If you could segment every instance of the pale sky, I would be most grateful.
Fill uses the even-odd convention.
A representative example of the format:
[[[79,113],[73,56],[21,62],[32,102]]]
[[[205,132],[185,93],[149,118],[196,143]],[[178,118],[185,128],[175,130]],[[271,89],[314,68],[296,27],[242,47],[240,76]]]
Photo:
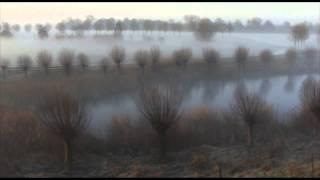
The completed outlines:
[[[206,3],[202,2],[198,3],[194,2],[176,3],[178,2],[172,3],[167,2],[163,3],[134,3],[120,2],[122,3],[98,2],[91,3],[53,2],[38,3],[0,2],[0,21],[4,22],[24,24],[27,23],[47,23],[45,22],[55,23],[59,21],[70,17],[83,19],[88,15],[92,15],[96,18],[107,17],[112,17],[122,19],[126,17],[131,18],[138,18],[159,19],[166,20],[170,19],[183,20],[183,16],[187,14],[191,14],[214,19],[220,17],[225,20],[236,20],[234,19],[246,20],[253,17],[260,17],[263,19],[271,19],[277,24],[287,20],[294,23],[304,21],[314,22],[318,23],[320,20],[320,3],[313,2],[287,3],[277,3],[273,2],[265,3],[234,3],[230,2],[220,3]]]

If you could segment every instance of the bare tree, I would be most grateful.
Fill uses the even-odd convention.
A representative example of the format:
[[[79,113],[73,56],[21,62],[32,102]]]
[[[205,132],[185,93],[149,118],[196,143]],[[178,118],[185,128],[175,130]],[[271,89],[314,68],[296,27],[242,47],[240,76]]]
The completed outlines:
[[[144,50],[138,50],[135,54],[134,59],[138,66],[141,68],[142,72],[144,72],[145,67],[147,64],[149,58],[149,54],[148,51]]]
[[[182,49],[174,51],[173,54],[173,58],[177,66],[180,67],[178,66],[186,67],[187,63],[189,62],[192,57],[192,53],[191,49],[187,48],[182,48]]]
[[[302,105],[302,107],[315,115],[318,120],[320,120],[320,97],[320,83],[318,82],[313,78],[312,77],[308,77],[308,78],[304,80],[300,90],[300,98]]]
[[[260,59],[265,65],[269,66],[271,63],[273,59],[273,55],[271,51],[269,50],[264,50],[260,52],[259,57],[260,55]]]
[[[6,72],[9,66],[10,62],[8,59],[2,58],[0,60],[0,65],[3,75],[4,80],[6,77]]]
[[[258,122],[263,120],[266,118],[270,118],[270,114],[271,110],[270,106],[259,96],[257,94],[253,94],[249,93],[245,89],[241,89],[241,90],[236,91],[234,95],[234,102],[232,105],[232,109],[237,116],[238,117],[246,124],[247,128],[248,141],[247,143],[250,148],[254,143],[254,127]]]
[[[216,30],[213,25],[213,24],[210,19],[206,18],[202,19],[199,22],[195,32],[195,37],[199,39],[200,40],[206,41],[210,41],[212,37],[216,31]]]
[[[242,69],[244,68],[246,63],[248,59],[249,54],[249,50],[247,48],[243,47],[239,46],[241,47],[238,47],[235,51],[234,56],[235,60],[238,65],[238,67]]]
[[[52,61],[52,57],[51,52],[50,54],[47,50],[43,50],[39,52],[38,55],[38,63],[39,67],[43,68],[45,72],[46,75],[50,74],[49,73],[49,69],[51,65]]]
[[[212,48],[205,48],[207,49],[203,49],[203,57],[205,61],[206,61],[209,66],[207,67],[211,67],[211,65],[216,65],[220,59],[220,55],[219,52]]]
[[[292,65],[296,63],[297,57],[297,52],[295,48],[291,48],[287,50],[286,53],[286,58],[290,65]]]
[[[66,75],[69,76],[72,70],[73,62],[75,58],[75,54],[74,51],[68,49],[64,49],[60,51],[59,56],[58,58],[61,65],[62,65]]]
[[[304,23],[301,23],[294,25],[291,30],[291,35],[295,45],[300,42],[301,43],[305,41],[309,38],[309,31],[308,26]]]
[[[109,66],[109,59],[107,57],[103,57],[105,58],[102,58],[100,62],[100,66],[102,70],[104,73],[105,75],[107,71]]]
[[[25,32],[30,32],[32,28],[32,25],[31,24],[27,24],[24,26]]]
[[[158,47],[152,47],[150,51],[150,56],[152,64],[153,70],[156,70],[157,65],[158,66],[160,59],[161,55],[160,48]]]
[[[40,25],[38,27],[37,25],[38,35],[40,39],[45,39],[49,37],[48,28],[47,30],[46,26]]]
[[[51,93],[46,97],[45,96],[44,102],[40,104],[38,109],[39,111],[41,121],[48,129],[51,132],[62,139],[64,143],[64,157],[65,167],[67,171],[72,170],[73,154],[73,148],[74,140],[89,126],[90,120],[88,117],[88,115],[85,103],[79,99],[72,97],[69,93],[64,92],[60,89],[55,89],[55,91]]]
[[[110,55],[112,59],[117,66],[118,71],[120,74],[121,66],[121,65],[125,59],[125,49],[122,47],[116,46],[111,50],[111,54]]]
[[[136,103],[139,111],[143,119],[149,121],[153,129],[157,132],[159,136],[160,146],[160,151],[161,157],[166,156],[167,146],[166,138],[168,129],[173,125],[173,123],[180,119],[181,115],[180,109],[182,97],[178,94],[171,88],[167,87],[163,87],[159,86],[153,86],[147,89],[143,89],[140,93],[140,95]]]
[[[22,55],[18,57],[18,62],[17,62],[19,67],[24,71],[25,75],[26,78],[28,74],[28,72],[32,66],[32,61],[30,56],[26,55]]]
[[[89,58],[86,54],[82,53],[78,54],[77,58],[79,62],[79,64],[83,71],[86,71],[88,69],[89,65]]]

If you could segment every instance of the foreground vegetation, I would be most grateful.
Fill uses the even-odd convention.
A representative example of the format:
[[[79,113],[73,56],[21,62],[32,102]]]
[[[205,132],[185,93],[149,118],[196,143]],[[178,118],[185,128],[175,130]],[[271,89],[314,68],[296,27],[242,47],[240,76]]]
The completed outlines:
[[[134,66],[118,66],[116,62],[123,62],[123,50],[118,47],[110,53],[115,60],[115,68],[102,71],[105,66],[101,62],[101,72],[91,68],[75,68],[70,71],[70,61],[75,55],[66,50],[58,56],[63,68],[52,69],[48,72],[34,71],[21,78],[14,79],[13,75],[18,72],[10,72],[10,77],[1,82],[0,116],[1,148],[0,153],[1,161],[0,176],[29,176],[36,177],[59,176],[101,176],[108,177],[147,176],[197,176],[231,177],[262,176],[318,176],[317,138],[318,134],[318,101],[320,90],[318,82],[310,78],[305,80],[301,93],[301,107],[288,115],[287,119],[278,119],[272,106],[268,104],[261,97],[247,91],[245,87],[238,87],[230,107],[226,109],[203,107],[195,107],[187,110],[181,106],[181,102],[192,84],[205,81],[251,78],[280,74],[311,73],[320,70],[301,53],[290,50],[286,55],[274,56],[265,50],[259,57],[251,57],[245,48],[239,48],[232,59],[224,63],[214,50],[204,50],[204,61],[190,61],[192,54],[186,49],[176,51],[170,60],[155,60],[156,66],[141,66],[145,52],[141,51],[135,56],[137,64],[141,71]],[[135,96],[138,115],[128,117],[121,114],[115,114],[112,119],[105,119],[110,122],[99,137],[93,135],[94,129],[88,129],[90,118],[87,113],[88,105],[100,101],[107,101],[127,93],[137,93]],[[42,59],[50,59],[50,55],[42,52],[39,56],[39,62],[49,62]],[[21,59],[21,67],[29,61],[24,55]],[[85,56],[79,54],[82,64],[87,64]],[[157,59],[157,51],[153,49],[154,58]]]

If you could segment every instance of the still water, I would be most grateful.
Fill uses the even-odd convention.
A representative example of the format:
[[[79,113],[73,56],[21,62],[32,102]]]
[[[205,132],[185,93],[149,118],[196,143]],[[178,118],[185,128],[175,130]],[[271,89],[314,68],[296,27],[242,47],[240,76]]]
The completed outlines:
[[[278,116],[284,115],[300,105],[299,92],[302,84],[305,79],[309,77],[312,77],[319,81],[320,77],[320,74],[304,74],[302,75],[294,75],[288,76],[284,75],[280,76],[275,76],[268,78],[263,78],[251,80],[246,80],[239,81],[235,80],[225,81],[203,81],[192,85],[185,93],[183,104],[184,111],[188,111],[189,108],[204,106],[215,108],[228,108],[232,100],[235,89],[240,86],[245,86],[248,91],[257,93],[265,99],[268,103],[272,104],[275,111]],[[115,115],[119,115],[119,114],[131,117],[137,117],[137,110],[134,101],[134,93],[131,94],[125,95],[120,97],[116,97],[108,102],[99,102],[92,105],[92,110],[93,126],[102,127]]]

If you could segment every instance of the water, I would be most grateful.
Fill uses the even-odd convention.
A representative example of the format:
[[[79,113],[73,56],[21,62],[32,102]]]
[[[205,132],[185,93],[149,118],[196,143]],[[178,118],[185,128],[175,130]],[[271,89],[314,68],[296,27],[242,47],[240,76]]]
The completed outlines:
[[[191,86],[190,90],[187,92],[183,101],[183,107],[186,111],[190,108],[205,106],[213,108],[228,108],[232,100],[235,89],[239,86],[245,85],[249,91],[257,93],[265,99],[269,103],[273,105],[274,109],[279,116],[283,115],[300,106],[299,92],[303,81],[309,76],[313,77],[318,80],[320,79],[320,74],[303,74],[305,75],[287,76],[276,76],[268,78],[263,78],[251,80],[235,81],[236,80],[224,81],[210,81],[212,82],[204,81],[200,82]],[[94,121],[93,125],[98,127],[107,122],[109,122],[112,116],[119,114],[126,115],[130,117],[137,117],[137,110],[133,100],[134,94],[124,96],[117,98],[113,101],[109,102],[101,102],[92,106],[92,113]]]
[[[175,49],[188,47],[192,49],[194,57],[201,57],[202,53],[202,48],[208,47],[212,47],[218,50],[222,57],[231,57],[234,51],[234,49],[241,45],[250,48],[250,54],[255,55],[264,49],[269,49],[275,54],[280,54],[293,45],[293,43],[290,39],[289,34],[271,33],[225,33],[223,34],[219,33],[209,42],[200,42],[195,40],[192,33],[181,33],[181,34],[169,32],[168,33],[156,32],[144,34],[143,32],[125,32],[123,40],[117,40],[105,38],[93,38],[92,35],[95,32],[89,32],[85,34],[84,38],[64,39],[56,39],[53,35],[57,32],[52,32],[50,38],[44,40],[38,39],[35,32],[27,33],[23,32],[23,31],[15,34],[14,38],[8,39],[4,38],[0,38],[0,51],[1,57],[9,58],[11,62],[11,66],[15,66],[17,57],[22,54],[27,54],[34,58],[39,51],[44,49],[49,50],[52,52],[55,59],[55,63],[57,63],[56,58],[59,51],[64,48],[69,48],[75,50],[76,53],[83,52],[89,55],[93,64],[97,63],[103,56],[108,56],[112,47],[116,45],[121,45],[126,49],[127,53],[126,64],[132,64],[132,54],[139,49],[148,49],[153,46],[159,46],[164,56],[169,57]],[[317,44],[316,35],[312,34],[302,47],[311,46],[315,47]],[[148,36],[151,40],[144,39],[143,36]],[[160,39],[161,37],[165,39],[162,42]],[[108,32],[106,34],[110,34],[113,32]]]

